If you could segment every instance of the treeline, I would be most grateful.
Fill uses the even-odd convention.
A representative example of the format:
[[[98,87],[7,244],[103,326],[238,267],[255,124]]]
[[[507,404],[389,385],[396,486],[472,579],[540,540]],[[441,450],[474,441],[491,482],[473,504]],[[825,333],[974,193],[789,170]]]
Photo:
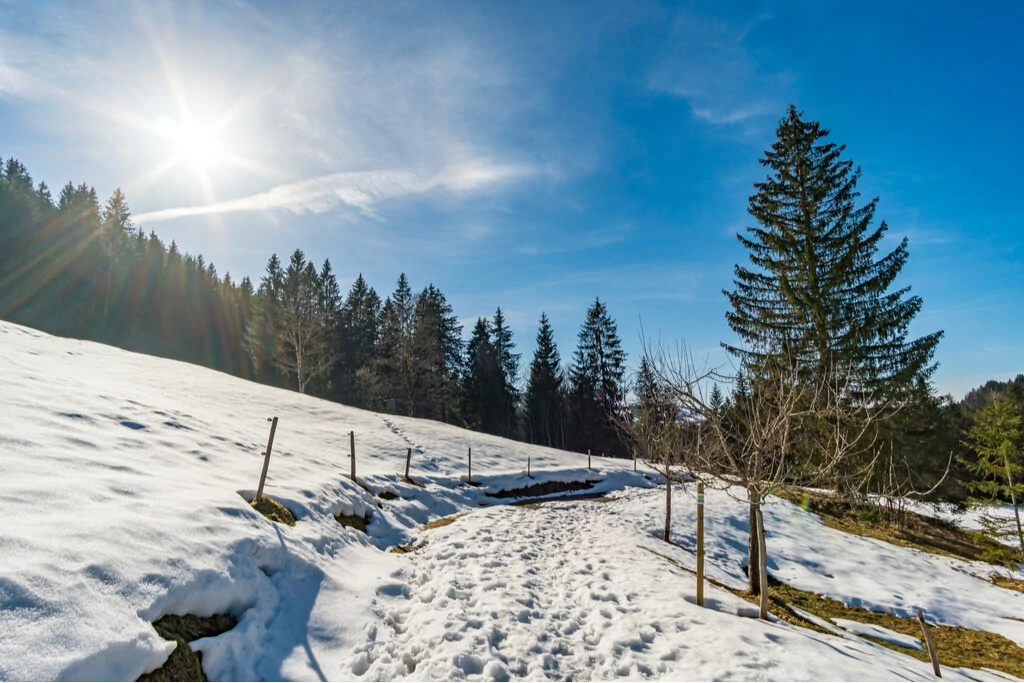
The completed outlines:
[[[364,408],[438,420],[497,435],[560,448],[627,456],[610,417],[624,402],[626,361],[613,319],[599,298],[588,309],[570,365],[563,365],[548,317],[541,315],[535,355],[524,369],[512,332],[500,308],[490,318],[478,318],[467,341],[460,322],[440,289],[431,284],[416,294],[404,273],[384,301],[361,275],[343,295],[328,259],[318,267],[300,250],[294,250],[287,264],[272,255],[259,282],[219,274],[215,266],[134,225],[125,195],[118,189],[101,205],[93,188],[68,182],[55,200],[45,183],[36,184],[23,164],[10,158],[0,173],[0,317],[59,335],[98,341],[137,351],[198,364],[249,379]]]

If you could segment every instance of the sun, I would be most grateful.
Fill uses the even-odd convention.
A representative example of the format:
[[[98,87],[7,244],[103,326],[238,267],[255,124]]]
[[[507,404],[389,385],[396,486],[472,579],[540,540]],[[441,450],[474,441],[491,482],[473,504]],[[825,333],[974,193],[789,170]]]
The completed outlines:
[[[225,157],[225,146],[217,131],[210,126],[197,125],[192,123],[178,125],[171,139],[175,155],[194,166],[201,169],[208,169],[223,161]]]
[[[165,118],[158,123],[158,131],[167,142],[170,148],[171,158],[174,164],[184,163],[190,165],[197,171],[204,172],[215,168],[226,160],[227,152],[223,138],[217,126],[190,119],[179,121],[175,121]]]

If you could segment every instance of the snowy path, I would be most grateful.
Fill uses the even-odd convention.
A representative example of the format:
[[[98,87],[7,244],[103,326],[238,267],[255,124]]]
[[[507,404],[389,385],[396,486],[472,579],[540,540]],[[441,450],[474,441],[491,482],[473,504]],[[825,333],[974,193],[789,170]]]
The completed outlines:
[[[538,509],[502,506],[473,512],[447,527],[427,532],[427,546],[404,557],[408,564],[375,589],[379,626],[371,627],[351,663],[351,674],[369,681],[399,678],[501,680],[514,678],[565,680],[657,677],[697,679],[892,679],[929,679],[927,665],[861,641],[818,635],[783,624],[768,624],[735,616],[751,612],[751,606],[728,593],[708,586],[705,610],[694,606],[695,578],[642,548],[672,553],[680,550],[658,542],[623,502],[578,501],[548,504]]]

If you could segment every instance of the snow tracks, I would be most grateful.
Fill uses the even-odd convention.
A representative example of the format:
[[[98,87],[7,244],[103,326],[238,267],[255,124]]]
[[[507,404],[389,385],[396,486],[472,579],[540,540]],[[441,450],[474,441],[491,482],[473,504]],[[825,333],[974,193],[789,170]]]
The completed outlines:
[[[604,554],[623,552],[598,541],[596,530],[579,508],[595,513],[600,503],[553,504],[539,511],[520,507],[500,507],[474,514],[436,533],[424,549],[410,556],[410,567],[395,573],[393,582],[378,587],[377,606],[389,634],[373,633],[361,656],[354,660],[353,673],[380,680],[415,674],[417,678],[456,679],[475,674],[494,680],[524,677],[561,679],[594,678],[641,673],[650,675],[676,653],[667,649],[654,655],[656,636],[662,629],[683,630],[682,624],[638,623],[641,618],[637,594],[622,588],[633,585],[623,567]]]
[[[449,526],[425,532],[427,545],[402,557],[408,564],[377,584],[373,606],[377,616],[350,660],[350,674],[363,680],[423,679],[428,680],[591,680],[616,678],[727,679],[926,679],[925,664],[876,646],[735,616],[751,607],[728,592],[708,586],[708,610],[692,605],[695,583],[693,576],[641,548],[648,547],[672,554],[687,552],[658,542],[636,502],[661,495],[654,492],[630,492],[621,500],[556,502],[537,507],[498,506],[466,514]]]

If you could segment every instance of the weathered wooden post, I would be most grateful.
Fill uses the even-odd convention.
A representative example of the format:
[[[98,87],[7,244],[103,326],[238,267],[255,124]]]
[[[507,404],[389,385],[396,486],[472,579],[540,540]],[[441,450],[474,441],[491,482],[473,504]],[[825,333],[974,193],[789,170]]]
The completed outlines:
[[[471,477],[472,469],[472,454],[471,447],[468,447],[468,466],[467,481],[467,485],[472,485],[472,475]]]
[[[407,458],[405,468],[405,480],[409,480],[410,476],[409,472],[410,468],[411,456],[411,447],[408,447],[407,452]]]
[[[274,417],[266,419],[272,423],[266,451],[263,453],[265,459],[258,488],[256,496],[256,501],[261,501],[269,466],[273,442],[278,422],[278,417]]]
[[[587,450],[588,460],[588,470],[591,470],[591,465],[592,461],[591,454],[591,450],[589,449]]]
[[[638,472],[637,471],[637,455],[635,450],[633,453],[633,457],[634,473]]]
[[[926,644],[933,668],[934,673],[937,678],[942,678],[941,670],[933,640],[930,632],[930,628],[921,610],[917,609],[917,615],[922,628]]]
[[[356,480],[356,460],[354,434],[354,430],[350,432],[350,456],[351,462],[350,477],[353,482],[357,481]]]
[[[698,481],[697,488],[697,594],[696,598],[698,606],[703,606],[704,602],[704,495],[704,484]]]
[[[531,471],[531,458],[532,457],[528,456],[528,472],[527,474],[528,478],[532,478]]]

